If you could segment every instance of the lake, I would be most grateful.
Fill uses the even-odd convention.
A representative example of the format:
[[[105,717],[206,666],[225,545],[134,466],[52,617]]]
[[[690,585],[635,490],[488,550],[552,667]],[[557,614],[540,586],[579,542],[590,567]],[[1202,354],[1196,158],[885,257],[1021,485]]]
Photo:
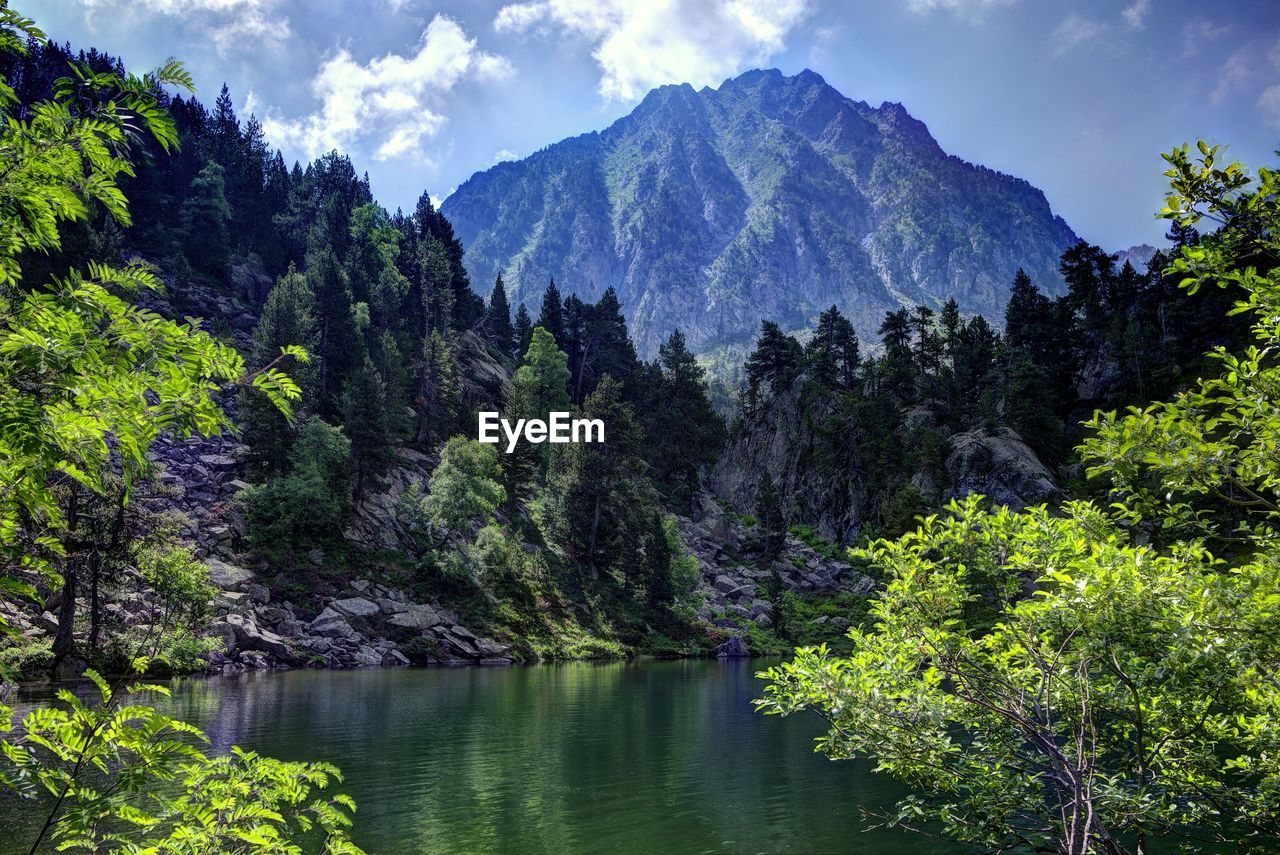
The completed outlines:
[[[508,668],[312,670],[176,681],[166,711],[203,726],[219,751],[236,744],[285,760],[326,760],[342,767],[345,790],[358,801],[354,840],[371,853],[599,853],[838,852],[903,855],[956,852],[956,846],[888,831],[862,832],[859,807],[887,808],[903,793],[864,762],[831,762],[811,750],[822,724],[814,717],[777,718],[756,713],[750,703],[763,686],[753,675],[768,663],[757,660],[642,661],[618,663],[572,663]],[[0,813],[15,806],[5,799]]]

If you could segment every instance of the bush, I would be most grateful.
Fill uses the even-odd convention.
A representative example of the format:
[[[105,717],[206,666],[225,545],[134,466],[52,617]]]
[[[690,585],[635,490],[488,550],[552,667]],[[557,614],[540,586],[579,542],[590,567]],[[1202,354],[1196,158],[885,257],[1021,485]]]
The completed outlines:
[[[0,648],[0,679],[24,681],[47,677],[53,667],[52,640],[46,638],[34,641],[21,640],[17,645]]]

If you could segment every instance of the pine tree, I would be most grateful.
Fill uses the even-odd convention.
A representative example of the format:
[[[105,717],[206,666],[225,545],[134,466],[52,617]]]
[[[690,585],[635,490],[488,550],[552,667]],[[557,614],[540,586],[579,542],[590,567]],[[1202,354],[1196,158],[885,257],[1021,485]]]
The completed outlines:
[[[544,293],[540,314],[537,325],[550,333],[560,347],[565,347],[565,330],[562,299],[553,278]]]
[[[342,396],[343,429],[351,444],[351,464],[355,480],[354,495],[359,500],[370,482],[384,471],[390,462],[392,449],[390,427],[388,417],[388,398],[386,384],[371,359],[366,356],[361,367],[348,377],[344,384]]]
[[[777,558],[785,544],[786,530],[786,522],[781,500],[776,484],[771,474],[767,470],[762,473],[756,496],[756,516],[761,534],[761,554],[767,559]]]
[[[429,239],[420,245],[418,258],[423,317],[422,333],[425,338],[436,331],[449,342],[453,339],[452,323],[454,307],[453,273],[446,248],[439,240]]]
[[[256,369],[275,361],[285,346],[297,344],[313,354],[316,350],[318,327],[315,311],[315,297],[306,278],[291,264],[287,273],[278,280],[269,294],[253,336],[251,360]],[[245,393],[241,399],[241,410],[245,423],[245,440],[252,452],[254,460],[270,473],[284,471],[294,431],[282,413],[259,395]],[[315,387],[314,365],[295,364],[289,367],[289,373],[302,390],[304,406],[314,403]]]
[[[859,341],[851,323],[839,311],[834,305],[821,314],[812,336],[805,349],[806,362],[815,379],[826,385],[852,389],[856,383],[857,370],[860,360]]]
[[[885,350],[878,371],[878,379],[882,390],[902,401],[914,400],[916,362],[911,346],[911,335],[912,323],[908,311],[904,308],[888,312],[878,330]]]
[[[761,324],[761,333],[754,350],[748,357],[745,364],[748,388],[753,396],[757,395],[761,383],[768,383],[772,395],[777,395],[788,389],[804,368],[804,350],[796,339],[783,333],[776,323],[766,320]]]
[[[655,509],[650,515],[644,542],[644,560],[647,576],[645,585],[646,591],[646,602],[649,607],[655,609],[670,605],[676,598],[676,588],[672,575],[673,564],[676,557],[668,539],[666,525],[661,512]]]
[[[416,441],[423,446],[445,438],[452,431],[458,404],[458,389],[456,375],[456,365],[451,347],[441,330],[432,330],[424,342],[418,399],[419,422]]]
[[[534,327],[529,346],[524,358],[524,363],[515,373],[512,384],[513,389],[520,388],[521,417],[547,418],[550,412],[567,412],[571,406],[567,389],[570,377],[567,355],[559,349],[550,333],[541,327]],[[539,477],[544,476],[550,460],[551,446],[545,443],[538,447]]]
[[[606,427],[605,442],[577,443],[557,446],[548,480],[550,527],[553,535],[575,561],[590,568],[594,577],[628,555],[642,536],[652,504],[645,500],[643,479],[642,440],[632,407],[623,400],[621,385],[606,375],[584,402],[582,418],[602,420]]]
[[[335,416],[338,412],[338,403],[343,381],[363,360],[364,350],[353,309],[353,302],[346,274],[332,251],[324,247],[309,258],[306,278],[315,297],[315,312],[319,326],[316,354],[318,358],[318,409],[323,415]]]
[[[540,446],[521,441],[509,453],[503,448],[499,458],[502,468],[502,483],[506,494],[507,510],[513,518],[522,503],[532,496],[543,475],[543,457]],[[535,371],[521,369],[513,376],[502,416],[512,424],[516,424],[520,419],[544,418],[545,414],[539,410],[539,383]]]
[[[957,301],[952,297],[944,305],[939,315],[939,320],[938,324],[941,336],[941,352],[953,363],[950,367],[954,368],[954,360],[955,350],[963,321]]]
[[[511,321],[509,304],[504,283],[499,272],[491,293],[487,315],[487,325],[490,339],[504,356],[512,356],[516,345],[514,332]]]
[[[724,422],[712,407],[708,395],[704,369],[688,349],[683,334],[676,329],[659,348],[659,367],[656,393],[648,408],[647,431],[650,460],[656,480],[672,488],[678,500],[687,503],[700,485],[699,470],[714,463],[718,457],[725,438]]]
[[[532,321],[525,305],[521,303],[517,309],[514,327],[514,336],[516,344],[516,350],[515,355],[518,362],[524,359],[531,341],[533,328]]]
[[[226,199],[223,167],[210,160],[192,182],[181,213],[183,253],[198,270],[220,276],[229,259],[231,209]]]
[[[939,361],[940,343],[932,328],[932,321],[935,314],[933,310],[923,305],[917,305],[911,316],[911,321],[915,334],[914,354],[917,374],[922,377],[929,375],[937,370]]]

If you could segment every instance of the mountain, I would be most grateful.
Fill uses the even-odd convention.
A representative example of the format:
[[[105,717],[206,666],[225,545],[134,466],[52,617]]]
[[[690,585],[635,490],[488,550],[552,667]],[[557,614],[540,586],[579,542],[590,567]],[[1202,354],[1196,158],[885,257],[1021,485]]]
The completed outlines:
[[[794,331],[808,328],[821,310],[835,303],[865,338],[873,338],[885,312],[905,303],[939,305],[953,296],[965,312],[1002,320],[1011,281],[1021,265],[1047,293],[1061,292],[1058,256],[1078,238],[1030,183],[947,155],[900,103],[886,103],[877,108],[846,98],[811,70],[792,76],[757,69],[725,82],[718,89],[673,85],[653,90],[631,113],[604,130],[566,139],[519,161],[504,162],[469,178],[441,206],[464,245],[471,281],[484,290],[500,271],[514,300],[534,311],[550,278],[563,290],[593,301],[610,285],[616,290],[641,353],[648,356],[675,327],[683,329],[696,352],[748,346],[766,317]]]
[[[1116,267],[1120,267],[1127,262],[1131,263],[1138,272],[1146,273],[1149,265],[1158,250],[1154,247],[1145,243],[1130,247],[1117,253]]]

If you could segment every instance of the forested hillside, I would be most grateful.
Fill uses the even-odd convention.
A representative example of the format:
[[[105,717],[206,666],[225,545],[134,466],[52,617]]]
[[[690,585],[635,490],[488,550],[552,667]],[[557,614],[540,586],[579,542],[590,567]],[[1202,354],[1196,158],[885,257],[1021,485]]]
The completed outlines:
[[[975,491],[1016,506],[1057,499],[1077,472],[1071,467],[1078,422],[1096,407],[1117,407],[1170,393],[1196,374],[1206,349],[1240,341],[1241,327],[1198,323],[1230,304],[1220,291],[1188,296],[1162,274],[1168,255],[1158,254],[1146,274],[1083,242],[1065,251],[1049,278],[1050,297],[1020,269],[1012,278],[1002,328],[950,301],[887,311],[868,342],[837,305],[823,310],[803,344],[766,318],[745,364],[742,387],[718,402],[729,424],[711,408],[705,376],[680,329],[660,343],[652,363],[638,359],[619,296],[609,287],[590,303],[550,282],[515,308],[499,275],[485,303],[471,288],[463,244],[425,191],[412,215],[380,208],[348,158],[336,153],[288,168],[253,118],[240,122],[225,86],[211,111],[192,97],[157,95],[173,120],[179,145],[169,152],[153,141],[124,189],[134,208],[127,226],[99,211],[68,234],[57,254],[32,256],[34,275],[52,277],[94,258],[141,258],[157,266],[167,287],[155,306],[174,317],[190,315],[243,353],[250,369],[284,368],[299,385],[300,400],[288,419],[260,394],[223,397],[238,422],[233,435],[197,446],[162,443],[155,456],[156,497],[125,511],[123,488],[92,501],[87,528],[115,513],[127,528],[154,529],[146,515],[186,514],[185,529],[225,592],[205,620],[213,635],[179,633],[167,667],[236,669],[274,664],[356,665],[707,649],[745,632],[760,651],[782,649],[797,629],[781,612],[786,589],[820,599],[863,588],[862,576],[832,548],[912,528],[916,515]],[[112,634],[135,632],[127,609],[137,557],[129,544],[87,535],[88,601],[49,594],[47,620],[54,631],[47,665],[65,670],[113,655]],[[472,441],[479,409],[497,409],[513,421],[569,408],[609,425],[606,445],[520,446],[510,455]],[[4,69],[23,104],[46,98],[68,62],[123,73],[116,59],[34,43]],[[756,75],[725,88],[755,102],[777,75]],[[1195,231],[1180,230],[1169,252],[1197,242]],[[807,78],[786,84],[828,94],[821,82]],[[306,349],[306,363],[281,353],[292,345]],[[29,673],[45,660],[27,653]]]

